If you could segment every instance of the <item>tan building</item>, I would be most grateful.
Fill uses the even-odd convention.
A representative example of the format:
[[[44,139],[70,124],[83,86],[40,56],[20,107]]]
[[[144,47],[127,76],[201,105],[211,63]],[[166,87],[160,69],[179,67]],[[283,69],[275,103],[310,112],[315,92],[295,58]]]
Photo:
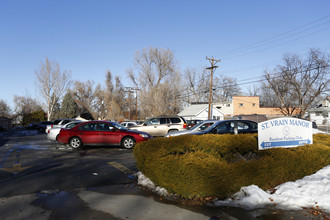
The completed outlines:
[[[281,116],[283,116],[283,113],[281,113],[280,108],[274,107],[260,107],[260,104],[259,97],[255,96],[234,96],[232,97],[233,109],[233,115],[253,115],[251,114],[266,115],[268,119],[269,118]]]

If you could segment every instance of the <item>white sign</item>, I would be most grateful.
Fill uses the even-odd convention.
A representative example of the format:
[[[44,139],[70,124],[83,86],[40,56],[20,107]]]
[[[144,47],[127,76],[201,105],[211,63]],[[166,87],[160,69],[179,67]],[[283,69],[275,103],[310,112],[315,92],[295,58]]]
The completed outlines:
[[[258,123],[258,142],[259,150],[278,147],[286,147],[284,148],[292,147],[296,147],[302,145],[309,144],[313,144],[312,126],[312,122],[300,119],[294,118],[278,118]]]

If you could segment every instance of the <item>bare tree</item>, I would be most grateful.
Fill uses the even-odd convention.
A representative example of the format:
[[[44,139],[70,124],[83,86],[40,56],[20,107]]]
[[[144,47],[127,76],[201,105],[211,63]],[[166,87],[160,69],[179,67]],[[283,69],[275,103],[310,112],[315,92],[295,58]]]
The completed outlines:
[[[45,113],[42,109],[42,108],[35,99],[32,98],[28,96],[14,96],[14,103],[15,107],[14,112],[15,110],[15,116],[16,120],[24,126],[28,123],[26,119],[28,117],[34,113],[37,112],[43,112],[43,114],[40,119],[43,120],[45,120],[43,118],[45,117]],[[31,120],[30,123],[32,122]]]
[[[189,103],[194,102],[207,102],[209,97],[209,75],[205,67],[201,69],[203,70],[199,71],[195,69],[193,69],[187,68],[189,69],[186,69],[184,74],[185,82],[184,81],[185,87],[185,93],[184,91],[182,95],[183,95],[182,99],[187,102]]]
[[[266,82],[262,82],[260,86],[260,94],[257,96],[260,96],[260,107],[278,107],[278,101],[276,96],[270,85]]]
[[[106,103],[105,101],[106,118],[112,120],[119,120],[124,119],[124,113],[127,106],[125,93],[124,88],[121,82],[120,77],[116,76],[115,79],[115,85],[113,85],[111,72],[109,70],[106,75],[106,84],[105,97]]]
[[[248,95],[251,96],[260,96],[261,92],[261,88],[258,86],[254,84],[253,86],[248,88]]]
[[[86,83],[78,81],[73,82],[73,88],[71,92],[73,98],[81,109],[80,111],[82,112],[87,111],[96,119],[99,117],[98,112],[96,112],[94,108],[95,98],[95,94],[94,81],[92,81],[88,80]]]
[[[315,49],[311,49],[306,60],[304,60],[296,55],[288,54],[284,56],[284,65],[280,65],[275,69],[273,73],[266,73],[265,78],[266,76],[267,81],[274,92],[280,104],[280,108],[282,112],[291,115],[295,106],[299,112],[298,116],[301,118],[305,116],[306,111],[316,99],[320,95],[325,92],[329,91],[329,84],[330,80],[328,76],[329,72],[329,65],[330,63],[329,56],[330,55]]]
[[[76,81],[73,84],[73,89],[71,93],[74,99],[84,110],[89,112],[95,119],[100,119],[119,120],[124,118],[124,111],[126,107],[126,100],[123,86],[118,75],[115,79],[115,87],[113,84],[112,75],[110,71],[106,72],[105,88],[99,84],[94,87],[94,81],[88,80],[85,84],[84,82]]]
[[[233,96],[237,96],[241,94],[241,90],[237,83],[237,80],[234,78],[226,76],[221,74],[220,77],[215,77],[214,82],[215,87],[214,88],[214,93],[213,98],[214,96],[214,101],[222,102],[230,100],[232,97]]]
[[[28,96],[16,96],[15,94],[14,98],[14,102],[15,108],[14,110],[16,114],[21,115],[35,111],[39,110],[41,107],[36,100]]]
[[[96,115],[98,119],[104,119],[106,115],[105,112],[106,112],[105,105],[105,91],[102,87],[101,84],[98,84],[95,89],[94,92],[94,98],[92,107],[93,111],[94,113],[95,111],[95,117]]]
[[[37,87],[39,90],[42,97],[44,98],[45,102],[44,106],[47,113],[48,121],[52,116],[56,103],[60,100],[66,91],[67,91],[71,84],[70,77],[70,73],[65,70],[62,72],[58,63],[54,61],[49,61],[46,56],[45,62],[41,63],[39,69],[35,71]]]
[[[172,51],[168,49],[160,49],[152,47],[144,50],[136,52],[134,65],[136,69],[135,72],[131,69],[128,70],[128,76],[136,87],[141,88],[140,99],[141,113],[145,116],[153,116],[161,114],[178,114],[180,103],[178,99],[180,95],[180,75],[176,66],[176,62]],[[168,103],[165,109],[162,103]],[[171,99],[171,102],[167,101]]]
[[[185,72],[185,88],[186,94],[182,97],[188,97],[188,103],[195,102],[209,102],[210,80],[209,72],[205,67],[201,71],[197,71],[194,69],[187,69]],[[232,96],[239,95],[241,90],[237,83],[236,79],[223,75],[218,76],[220,77],[214,76],[213,79],[213,101],[217,102],[221,102],[230,100]]]
[[[11,109],[9,105],[3,100],[0,100],[0,116],[5,117],[10,117],[11,115]]]
[[[119,120],[124,119],[124,114],[126,106],[126,100],[124,88],[122,84],[119,76],[115,76],[115,86],[113,83],[113,79],[112,74],[109,70],[108,72],[107,70],[105,83],[106,87],[107,88],[103,89],[104,95],[104,100],[103,105],[105,113],[105,117],[108,119],[113,120]]]

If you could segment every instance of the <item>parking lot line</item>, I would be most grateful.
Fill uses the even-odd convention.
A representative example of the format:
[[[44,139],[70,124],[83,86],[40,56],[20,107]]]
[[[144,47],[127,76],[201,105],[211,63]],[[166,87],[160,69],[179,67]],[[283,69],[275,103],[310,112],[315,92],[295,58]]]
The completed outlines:
[[[115,162],[108,162],[108,164],[114,167],[124,173],[128,174],[132,173],[132,171],[126,167],[119,163]]]

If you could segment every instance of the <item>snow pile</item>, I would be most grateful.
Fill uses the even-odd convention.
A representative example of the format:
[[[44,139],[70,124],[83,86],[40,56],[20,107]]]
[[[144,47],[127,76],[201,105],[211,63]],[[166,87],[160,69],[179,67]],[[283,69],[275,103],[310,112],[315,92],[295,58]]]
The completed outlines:
[[[275,206],[280,209],[295,210],[314,207],[330,213],[330,164],[314,174],[303,178],[294,182],[288,182],[275,187],[275,189],[270,191],[264,191],[257,186],[253,185],[242,187],[240,191],[234,194],[233,197],[225,200],[215,200],[212,205],[219,206],[230,206],[241,207],[250,210],[250,209],[263,208],[269,206]],[[138,171],[137,175],[139,184],[150,189],[154,192],[162,196],[168,196],[169,194],[166,189],[157,186],[148,178]]]
[[[138,179],[138,184],[143,186],[151,190],[155,193],[156,193],[161,196],[163,196],[165,197],[170,195],[166,189],[155,185],[152,181],[141,172],[140,171],[136,173],[136,175]]]
[[[330,213],[330,165],[311,175],[303,178],[294,182],[287,182],[276,187],[275,190],[265,192],[257,186],[253,185],[245,187],[242,187],[240,191],[233,195],[233,197],[222,201],[215,201],[213,205],[220,206],[234,206],[249,209],[262,208],[271,205],[275,206],[281,209],[294,210],[301,209],[305,207],[307,208],[316,207]]]
[[[317,129],[313,128],[313,134],[317,134],[320,133],[324,134],[328,134],[328,133]]]

